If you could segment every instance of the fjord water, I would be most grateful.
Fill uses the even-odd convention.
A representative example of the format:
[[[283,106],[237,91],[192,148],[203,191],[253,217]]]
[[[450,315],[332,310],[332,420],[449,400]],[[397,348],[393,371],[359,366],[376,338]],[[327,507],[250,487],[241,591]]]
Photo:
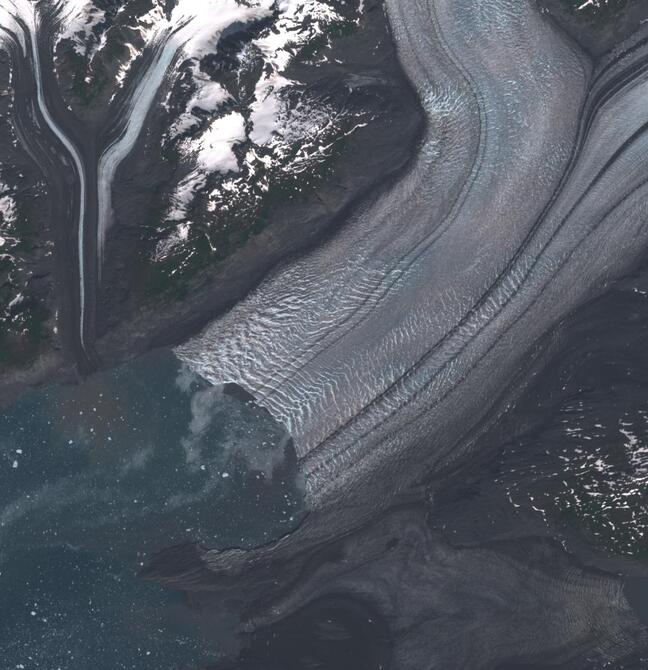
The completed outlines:
[[[95,376],[75,388],[55,386],[28,393],[0,415],[0,591],[2,598],[0,641],[3,668],[73,670],[91,664],[97,670],[195,667],[218,656],[217,631],[211,628],[207,637],[193,619],[183,596],[137,578],[137,572],[152,554],[174,544],[199,541],[210,547],[247,546],[264,543],[295,526],[301,499],[289,459],[290,445],[284,430],[250,400],[232,390],[211,387],[186,371],[170,353],[155,353],[131,364]]]

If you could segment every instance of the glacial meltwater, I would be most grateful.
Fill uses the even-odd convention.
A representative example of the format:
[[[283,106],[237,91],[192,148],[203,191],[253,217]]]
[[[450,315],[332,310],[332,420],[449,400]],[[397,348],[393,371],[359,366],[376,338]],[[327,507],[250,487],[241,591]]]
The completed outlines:
[[[80,386],[53,386],[28,393],[0,414],[0,591],[3,605],[0,617],[0,644],[3,670],[78,670],[91,661],[93,670],[172,670],[197,667],[218,658],[221,651],[213,621],[208,629],[191,612],[183,595],[142,580],[136,574],[150,556],[171,545],[197,541],[209,547],[252,546],[274,539],[296,526],[300,512],[300,490],[295,478],[291,444],[286,432],[252,401],[234,389],[212,387],[186,370],[169,352],[151,354],[132,364],[93,376]]]

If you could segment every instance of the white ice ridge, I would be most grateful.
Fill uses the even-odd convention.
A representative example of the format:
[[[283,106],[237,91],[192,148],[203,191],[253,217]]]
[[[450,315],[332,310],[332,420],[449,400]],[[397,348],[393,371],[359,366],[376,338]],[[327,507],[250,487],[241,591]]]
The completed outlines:
[[[172,65],[176,62],[180,53],[186,58],[198,59],[215,50],[223,30],[236,23],[246,24],[271,15],[274,0],[260,0],[247,4],[240,4],[234,0],[179,0],[169,19],[163,16],[152,33],[150,47],[156,53],[145,72],[139,73],[133,94],[129,96],[127,109],[121,111],[124,127],[120,135],[102,154],[99,161],[98,177],[99,213],[97,241],[98,265],[101,269],[106,233],[112,217],[111,193],[112,185],[117,168],[131,151],[144,125],[145,120],[153,102]]]
[[[599,9],[603,4],[607,4],[607,0],[587,0],[577,8],[580,11],[585,9],[588,7],[593,7]]]
[[[24,57],[31,57],[34,77],[37,89],[37,101],[40,112],[46,124],[66,149],[73,160],[79,181],[79,208],[77,217],[78,247],[79,300],[79,334],[81,349],[86,350],[85,324],[86,302],[86,278],[84,256],[84,249],[86,214],[86,179],[85,170],[78,149],[54,120],[45,101],[37,36],[39,21],[37,4],[29,0],[0,0],[0,29],[6,38],[17,39],[22,48]]]
[[[386,0],[401,62],[422,100],[428,120],[426,135],[416,160],[397,185],[362,204],[335,237],[312,252],[281,267],[252,294],[177,352],[192,368],[215,384],[236,382],[252,393],[292,433],[311,504],[361,490],[359,460],[368,478],[381,479],[384,492],[399,487],[424,458],[436,463],[452,457],[454,444],[490,408],[536,339],[640,253],[647,238],[644,177],[648,169],[647,137],[628,142],[648,119],[646,74],[636,78],[599,111],[559,197],[545,210],[567,169],[577,133],[590,74],[588,60],[543,18],[530,0]],[[381,466],[389,457],[389,473]]]

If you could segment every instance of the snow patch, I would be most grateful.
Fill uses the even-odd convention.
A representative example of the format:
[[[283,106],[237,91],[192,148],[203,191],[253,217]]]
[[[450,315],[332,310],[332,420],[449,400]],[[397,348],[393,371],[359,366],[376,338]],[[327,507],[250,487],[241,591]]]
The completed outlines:
[[[255,101],[251,106],[251,114],[252,130],[249,138],[258,145],[268,145],[278,131],[277,122],[282,106],[279,96],[280,90],[294,83],[275,72],[261,78],[255,87]]]
[[[277,123],[281,107],[279,96],[281,90],[294,83],[282,75],[299,50],[314,39],[323,34],[328,27],[343,20],[342,17],[330,6],[317,0],[279,0],[278,5],[279,17],[273,26],[262,36],[252,43],[263,54],[268,66],[265,73],[257,83],[255,90],[255,101],[252,105],[251,119],[253,128],[250,139],[258,145],[267,145],[279,131]]]
[[[59,3],[59,20],[61,28],[59,35],[59,41],[68,40],[72,42],[76,53],[82,56],[87,56],[89,44],[95,40],[95,29],[105,22],[106,16],[103,10],[95,6],[92,0],[65,0]]]
[[[0,181],[0,231],[15,224],[17,216],[16,202],[7,185]]]
[[[124,117],[128,119],[127,125],[117,141],[110,145],[99,160],[99,217],[97,250],[100,264],[102,263],[104,242],[112,211],[110,191],[116,169],[130,152],[143,127],[147,113],[170,70],[177,61],[176,56],[181,50],[186,58],[198,59],[213,50],[216,46],[223,30],[235,23],[245,24],[271,15],[272,0],[263,0],[251,6],[239,4],[233,0],[179,0],[169,19],[159,20],[151,40],[157,51],[148,69],[142,76],[129,101],[130,113]],[[221,160],[226,160],[225,152],[220,153]]]
[[[236,23],[246,24],[256,20],[269,17],[272,9],[273,0],[261,0],[248,6],[239,3],[234,0],[180,0],[171,15],[170,24],[174,27],[182,26],[174,33],[173,40],[181,47],[188,58],[200,59],[214,51],[224,29]]]
[[[272,28],[264,36],[253,42],[272,66],[274,70],[280,72],[284,71],[296,54],[298,50],[323,33],[332,24],[342,21],[342,17],[329,5],[318,0],[279,0],[278,5],[279,17]]]
[[[158,243],[153,254],[153,261],[160,262],[173,254],[175,250],[181,247],[188,239],[190,228],[190,224],[186,222],[178,224],[172,233]],[[178,211],[182,219],[184,211],[178,205]]]
[[[208,113],[214,112],[224,103],[231,99],[230,94],[218,83],[213,81],[200,71],[194,72],[194,80],[197,84],[197,91],[189,101],[186,106],[186,110],[173,125],[168,136],[173,139],[182,135],[200,125],[200,117],[195,114],[193,110],[198,109]]]
[[[204,171],[225,173],[238,171],[238,162],[233,150],[233,146],[242,142],[246,139],[245,120],[241,114],[233,112],[212,122],[205,133],[199,138],[198,145],[197,161],[200,169]]]
[[[182,152],[194,156],[197,167],[185,178],[179,184],[172,199],[173,204],[167,215],[167,220],[179,221],[185,218],[196,193],[205,186],[207,174],[218,172],[224,174],[239,171],[238,161],[232,147],[246,140],[245,120],[242,115],[236,112],[232,112],[211,122],[207,128],[202,134],[195,138],[185,140]],[[170,240],[165,240],[164,249],[168,251],[168,243],[172,243],[172,249],[176,246],[175,242],[180,241],[178,237],[174,232]],[[161,255],[158,249],[156,256]]]
[[[254,164],[261,160],[265,168],[278,167],[290,150],[288,144],[301,141],[306,137],[313,140],[324,130],[331,129],[335,115],[328,108],[323,115],[303,104],[298,111],[290,110],[281,92],[296,84],[283,73],[302,47],[325,32],[331,25],[344,20],[331,6],[318,0],[279,0],[275,5],[276,19],[239,57],[242,68],[253,53],[261,54],[265,63],[262,72],[255,85],[253,100],[249,105],[249,133],[246,137],[243,124],[236,129],[236,140],[240,142],[249,141],[259,147],[271,150],[274,155],[261,157],[253,151],[251,160],[245,162],[245,168],[254,175]],[[208,172],[239,172],[230,145],[210,142],[212,135],[208,132],[196,141],[187,141],[181,145],[181,152],[188,158],[194,157],[198,166],[196,171],[180,184],[173,198],[173,205],[166,217],[170,220],[182,220],[186,215],[190,204],[197,191],[204,187]],[[218,86],[194,67],[194,79],[198,92],[187,104],[187,110],[174,125],[169,134],[170,139],[195,128],[201,120],[192,113],[196,106],[208,112],[216,109],[229,98],[214,96],[212,110],[199,103],[201,96],[210,98],[211,86]],[[203,38],[197,37],[185,48],[185,52],[197,58],[205,53]],[[320,158],[327,147],[313,148]],[[211,130],[217,136],[223,129],[216,125]],[[305,149],[298,161],[313,153]],[[267,190],[267,185],[259,184],[261,190]],[[205,142],[212,145],[205,151]]]

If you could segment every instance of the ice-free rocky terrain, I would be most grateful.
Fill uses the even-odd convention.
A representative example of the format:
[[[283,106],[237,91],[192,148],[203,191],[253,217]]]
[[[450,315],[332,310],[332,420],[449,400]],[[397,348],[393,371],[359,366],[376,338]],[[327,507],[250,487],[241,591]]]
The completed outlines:
[[[213,644],[227,621],[227,638],[213,658],[217,668],[368,670],[645,668],[648,659],[647,364],[645,360],[648,224],[648,9],[641,0],[132,0],[128,2],[0,0],[2,106],[0,184],[2,308],[0,400],[6,405],[25,384],[87,377],[75,390],[45,387],[6,409],[2,461],[11,477],[0,511],[0,557],[20,576],[22,558],[52,550],[90,552],[121,566],[137,554],[141,577],[186,594],[190,612]],[[175,652],[160,629],[156,659],[145,660],[139,628],[130,639],[120,617],[129,589],[110,590],[112,626],[127,643],[118,663],[141,670]],[[236,489],[218,517],[225,526],[237,504],[256,510],[221,542],[209,504],[235,472]],[[257,481],[272,483],[270,501],[287,500],[279,521],[250,503]],[[33,624],[26,610],[12,646],[21,665]],[[94,371],[168,344],[175,348],[111,372]],[[151,384],[140,413],[130,412],[121,395]],[[38,579],[39,601],[58,602],[49,580]],[[85,629],[66,599],[65,631]],[[97,518],[73,513],[79,500],[97,510]],[[87,651],[94,648],[89,636],[65,633]],[[45,642],[69,665],[54,635],[42,635]],[[48,559],[27,564],[39,575]],[[21,601],[12,579],[12,603]]]

